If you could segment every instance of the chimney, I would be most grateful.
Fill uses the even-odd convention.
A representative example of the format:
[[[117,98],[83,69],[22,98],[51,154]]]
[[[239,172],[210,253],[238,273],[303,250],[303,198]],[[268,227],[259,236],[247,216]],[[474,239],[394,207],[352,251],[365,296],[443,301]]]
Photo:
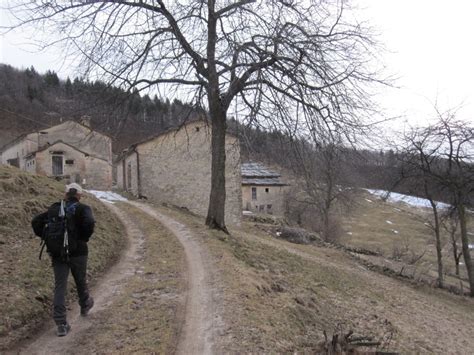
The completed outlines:
[[[83,115],[80,119],[80,123],[85,126],[91,128],[91,117],[87,115]]]

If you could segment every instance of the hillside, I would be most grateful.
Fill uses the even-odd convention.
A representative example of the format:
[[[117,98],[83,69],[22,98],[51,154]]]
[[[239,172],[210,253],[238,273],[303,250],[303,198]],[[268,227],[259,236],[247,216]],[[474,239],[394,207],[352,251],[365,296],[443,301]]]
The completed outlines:
[[[342,235],[339,242],[347,247],[360,248],[373,253],[372,255],[358,255],[363,259],[379,266],[388,268],[401,276],[435,285],[437,276],[437,261],[435,245],[435,238],[429,224],[433,222],[431,209],[426,207],[428,200],[410,198],[418,203],[407,203],[399,198],[392,201],[383,201],[379,196],[361,190],[357,195],[352,211],[342,218]],[[447,286],[458,292],[469,292],[466,268],[461,257],[460,270],[460,277],[455,276],[455,266],[451,240],[447,231],[442,229],[442,248],[444,270]],[[470,212],[467,226],[474,250],[474,213]],[[394,194],[404,198],[409,196]],[[457,240],[459,249],[461,241]]]
[[[421,285],[417,285],[373,271],[343,250],[320,245],[297,245],[275,238],[274,226],[252,222],[244,222],[240,228],[232,228],[230,237],[206,230],[198,218],[168,209],[166,213],[183,222],[202,238],[212,254],[214,266],[220,273],[221,290],[224,303],[224,317],[227,321],[227,328],[221,340],[223,349],[231,353],[314,353],[324,341],[324,331],[330,337],[335,333],[346,334],[351,330],[360,337],[365,337],[381,343],[379,350],[407,353],[469,353],[474,344],[470,331],[474,325],[474,300]]]
[[[50,318],[52,297],[53,280],[49,257],[44,253],[42,260],[38,260],[40,249],[40,239],[33,235],[30,223],[33,216],[45,210],[48,206],[62,198],[65,185],[44,177],[34,176],[6,166],[0,166],[0,277],[2,284],[0,291],[0,307],[1,311],[0,330],[0,350],[22,338]],[[83,201],[91,206],[97,222],[95,233],[90,243],[91,249],[88,272],[93,283],[104,270],[116,261],[124,244],[123,229],[119,220],[93,196],[85,195]]]
[[[0,123],[2,127],[0,134],[0,147],[15,137],[19,135],[55,125],[66,119],[79,120],[82,115],[90,116],[93,128],[112,137],[114,141],[114,151],[119,152],[125,147],[146,137],[157,134],[177,125],[190,118],[200,111],[188,104],[183,103],[178,100],[171,102],[165,98],[151,97],[134,92],[127,92],[118,88],[112,87],[100,81],[92,82],[83,80],[78,78],[61,80],[54,71],[48,71],[43,74],[38,72],[32,67],[25,70],[19,70],[7,65],[0,64]]]
[[[2,223],[0,227],[1,241],[2,279],[9,281],[0,294],[2,313],[2,349],[25,336],[28,330],[42,323],[49,325],[44,334],[29,333],[33,347],[39,345],[52,351],[72,350],[73,354],[83,354],[111,352],[168,353],[195,345],[193,339],[205,339],[204,346],[218,353],[312,353],[321,350],[325,332],[330,340],[333,334],[345,335],[352,331],[354,336],[376,345],[366,348],[407,353],[468,353],[474,346],[471,330],[474,325],[474,300],[430,287],[387,276],[370,268],[346,251],[323,244],[297,245],[275,238],[275,225],[244,221],[240,227],[230,227],[231,236],[206,229],[201,219],[182,210],[141,202],[120,202],[111,206],[124,225],[92,196],[86,198],[101,223],[91,245],[91,277],[96,280],[102,269],[122,250],[126,255],[116,266],[111,276],[100,278],[93,289],[98,304],[86,320],[72,318],[73,331],[64,339],[55,337],[48,314],[51,294],[51,275],[47,260],[37,261],[38,241],[29,230],[30,217],[61,196],[62,185],[44,178],[29,175],[2,166],[0,178]],[[361,228],[354,241],[364,245],[364,233]],[[131,240],[123,249],[123,232]],[[393,223],[403,223],[391,216]],[[196,265],[196,256],[202,260]]]
[[[68,119],[79,120],[84,115],[90,116],[92,128],[113,138],[113,151],[117,154],[130,145],[146,138],[163,132],[205,112],[194,104],[182,102],[178,100],[171,101],[165,97],[151,96],[135,92],[128,92],[108,85],[100,81],[91,82],[76,78],[59,78],[55,72],[50,70],[45,73],[39,73],[32,67],[23,71],[0,63],[0,143],[0,147],[20,135],[50,127]],[[228,131],[240,138],[242,161],[260,161],[278,165],[291,171],[298,171],[292,151],[292,139],[274,127],[268,128],[255,123],[251,124],[233,118],[228,118]],[[370,151],[355,151],[349,148],[346,153],[345,165],[351,166],[351,175],[358,185],[382,188],[391,186],[393,173],[388,167],[393,163],[393,155]],[[380,169],[384,164],[388,165],[387,169]]]

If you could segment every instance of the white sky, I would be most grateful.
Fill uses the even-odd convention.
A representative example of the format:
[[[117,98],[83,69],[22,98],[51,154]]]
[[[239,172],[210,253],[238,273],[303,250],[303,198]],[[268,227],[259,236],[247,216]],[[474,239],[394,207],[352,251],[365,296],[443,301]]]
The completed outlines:
[[[396,82],[398,89],[391,89],[384,92],[380,101],[386,109],[387,115],[404,115],[409,122],[422,121],[433,115],[433,104],[437,99],[441,109],[445,110],[462,104],[463,108],[459,112],[459,117],[474,122],[474,44],[473,40],[474,32],[474,0],[358,0],[359,5],[366,9],[362,13],[367,19],[380,33],[380,40],[386,47],[388,51],[383,57],[388,71],[398,78]]]
[[[400,127],[406,119],[411,124],[417,122],[422,123],[433,114],[432,104],[437,98],[442,110],[463,104],[463,108],[459,112],[459,117],[474,122],[474,91],[472,87],[474,80],[474,19],[474,0],[352,0],[362,8],[357,16],[361,19],[367,19],[380,33],[379,41],[386,47],[387,51],[384,55],[387,72],[398,77],[396,84],[398,88],[388,89],[380,93],[378,100],[386,116],[403,116],[395,123]],[[65,65],[59,49],[51,49],[38,53],[29,43],[33,42],[23,32],[0,36],[0,62],[9,64],[18,68],[24,68],[33,65],[40,73],[52,68],[63,78],[74,75],[74,69]],[[0,24],[6,24],[7,18],[0,9]]]

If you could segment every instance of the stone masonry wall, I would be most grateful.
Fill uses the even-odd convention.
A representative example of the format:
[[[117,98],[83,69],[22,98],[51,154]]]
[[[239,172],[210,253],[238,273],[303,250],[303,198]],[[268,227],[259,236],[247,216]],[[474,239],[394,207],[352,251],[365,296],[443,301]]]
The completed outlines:
[[[124,161],[122,160],[118,161],[116,165],[117,169],[117,187],[122,190],[127,191],[137,196],[138,196],[138,183],[137,168],[137,164],[136,153],[132,152],[131,154],[125,157],[125,179],[124,176]],[[131,188],[128,188],[128,179],[129,181],[128,172],[128,167],[129,163],[131,168],[131,177],[130,184]]]
[[[243,209],[259,213],[268,213],[283,217],[284,211],[284,202],[285,186],[259,185],[246,185],[242,187],[242,191]],[[257,199],[253,200],[252,197],[252,188],[256,188],[257,192]],[[272,205],[269,210],[268,205]]]
[[[84,185],[87,188],[110,190],[112,183],[112,166],[107,161],[89,156],[86,156],[81,152],[63,143],[58,143],[45,150],[36,153],[35,161],[36,173],[48,176],[52,176],[52,156],[54,151],[62,151],[63,163],[63,176],[69,176],[68,182],[77,182]],[[66,164],[66,160],[74,160],[73,164]]]
[[[209,200],[211,181],[211,140],[210,129],[204,121],[189,124],[177,131],[170,132],[138,146],[140,171],[141,175],[141,194],[147,197],[158,201],[170,203],[187,208],[191,211],[206,217]],[[241,193],[240,158],[239,144],[236,138],[229,136],[226,139],[226,150],[227,154],[226,167],[226,223],[231,224],[240,224],[242,203]]]

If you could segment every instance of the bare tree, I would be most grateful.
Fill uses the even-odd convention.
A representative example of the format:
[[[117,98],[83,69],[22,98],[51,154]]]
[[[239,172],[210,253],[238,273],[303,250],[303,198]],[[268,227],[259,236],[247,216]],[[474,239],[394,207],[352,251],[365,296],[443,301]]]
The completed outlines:
[[[474,128],[465,122],[456,119],[456,110],[441,111],[435,107],[437,115],[437,122],[425,128],[416,129],[404,137],[407,144],[404,154],[399,155],[403,158],[403,171],[402,175],[418,182],[422,187],[425,197],[429,199],[433,212],[437,254],[438,258],[438,274],[440,287],[442,284],[442,269],[440,232],[441,224],[439,211],[434,196],[443,196],[451,205],[459,220],[460,233],[462,246],[462,251],[468,275],[470,287],[470,295],[474,297],[474,270],[469,248],[469,239],[467,231],[467,219],[466,208],[473,202],[474,186]]]
[[[345,159],[343,143],[341,135],[336,132],[317,133],[312,129],[313,134],[308,137],[312,141],[300,140],[293,141],[291,152],[293,169],[297,176],[301,177],[300,183],[303,193],[295,197],[304,205],[311,208],[314,214],[311,218],[314,227],[322,236],[324,240],[334,242],[339,235],[339,227],[336,208],[346,208],[350,207],[352,185],[348,180],[348,163]]]
[[[311,0],[305,1],[283,0],[258,1],[254,0],[223,1],[109,0],[68,1],[46,0],[40,1],[10,0],[7,6],[17,20],[15,27],[32,25],[49,33],[60,34],[56,41],[65,43],[65,52],[80,58],[82,74],[97,77],[112,84],[138,90],[157,89],[191,99],[208,110],[212,124],[212,157],[210,202],[206,222],[212,228],[226,230],[224,218],[225,193],[225,136],[228,112],[230,108],[249,120],[266,127],[284,122],[295,131],[302,129],[302,124],[309,120],[343,129],[359,127],[369,103],[370,94],[367,85],[377,81],[378,73],[371,69],[375,56],[374,43],[369,36],[370,30],[362,24],[345,20],[347,1],[331,0]],[[304,109],[304,114],[296,118],[293,112],[297,104]]]
[[[459,278],[460,274],[459,264],[462,256],[462,250],[463,249],[459,250],[458,242],[459,218],[457,214],[456,210],[451,210],[443,216],[442,221],[442,225],[445,230],[448,234],[450,239],[451,247],[455,264],[455,273]]]
[[[411,180],[410,184],[414,186],[417,190],[422,191],[424,197],[429,201],[432,211],[432,215],[433,219],[429,221],[429,225],[434,234],[435,238],[438,272],[438,287],[444,287],[444,275],[442,257],[441,225],[439,208],[435,196],[435,190],[440,186],[433,183],[433,175],[438,167],[439,156],[438,151],[438,146],[431,146],[431,137],[433,133],[433,127],[420,129],[414,129],[404,135],[403,151],[398,155],[401,160],[401,179],[405,180]]]
[[[459,219],[459,223],[462,248],[462,252],[468,276],[470,288],[470,296],[474,298],[474,265],[470,255],[469,244],[469,239],[467,229],[467,206],[471,205],[473,201],[474,189],[474,127],[462,121],[456,120],[456,111],[450,110],[446,112],[441,112],[437,110],[439,122],[436,127],[435,141],[443,148],[440,153],[444,163],[440,173],[434,176],[439,182],[449,193],[451,203],[456,212]]]

